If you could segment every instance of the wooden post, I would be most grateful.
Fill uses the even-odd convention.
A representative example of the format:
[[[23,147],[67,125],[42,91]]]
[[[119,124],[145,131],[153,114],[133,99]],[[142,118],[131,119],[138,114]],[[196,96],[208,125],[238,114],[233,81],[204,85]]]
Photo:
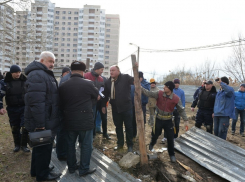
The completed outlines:
[[[136,117],[137,129],[139,140],[139,148],[141,161],[141,165],[149,164],[148,163],[148,159],[146,151],[145,139],[144,124],[144,120],[142,108],[141,95],[141,85],[139,79],[138,67],[135,66],[136,61],[136,57],[135,55],[131,55],[133,69],[134,77],[135,92],[134,95],[135,114]]]
[[[87,58],[86,61],[86,69],[87,71],[85,72],[89,72],[90,70],[90,58]]]

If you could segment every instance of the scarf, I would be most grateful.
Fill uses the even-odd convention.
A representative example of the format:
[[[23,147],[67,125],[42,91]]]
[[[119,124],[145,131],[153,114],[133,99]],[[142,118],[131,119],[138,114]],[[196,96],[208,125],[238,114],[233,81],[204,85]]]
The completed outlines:
[[[115,99],[115,88],[114,84],[117,79],[111,78],[111,83],[112,81],[111,86],[111,95],[110,99]]]

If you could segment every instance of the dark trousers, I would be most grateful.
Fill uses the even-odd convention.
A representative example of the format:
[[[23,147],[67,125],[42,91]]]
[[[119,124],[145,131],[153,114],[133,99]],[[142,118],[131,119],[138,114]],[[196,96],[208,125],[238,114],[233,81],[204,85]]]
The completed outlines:
[[[57,158],[67,158],[67,149],[68,145],[67,136],[67,132],[64,128],[63,125],[61,125],[57,132],[56,141],[56,150]]]
[[[38,146],[40,147],[34,147],[32,152],[31,167],[31,175],[36,175],[36,180],[39,181],[45,180],[49,174],[49,166],[51,158],[52,148],[52,144],[47,144],[49,145]]]
[[[240,134],[243,134],[244,132],[245,118],[245,110],[238,110],[236,107],[235,109],[235,114],[236,118],[234,120],[233,118],[232,125],[232,131],[233,131],[235,132],[237,120],[238,120],[238,113],[240,116]]]
[[[132,119],[133,129],[133,137],[134,139],[137,135],[137,125],[135,113],[135,107],[133,107],[133,115]],[[142,109],[144,118],[144,124],[146,124],[146,106],[144,105],[142,105]]]
[[[116,113],[118,112],[113,111],[113,107],[112,110],[112,114],[114,123],[116,127],[117,138],[118,140],[117,142],[118,146],[123,146],[124,144],[124,138],[123,127],[123,123],[124,123],[126,131],[126,138],[127,146],[133,146],[133,134],[132,117],[132,109],[125,111],[121,113]]]
[[[178,109],[174,109],[173,116],[174,116],[174,120],[176,132],[174,135],[174,138],[177,138],[178,136],[179,130],[180,120],[180,116],[177,110]]]
[[[154,146],[156,143],[158,138],[162,133],[162,129],[164,129],[164,134],[167,139],[168,146],[168,150],[169,156],[173,156],[175,154],[174,151],[174,133],[173,124],[171,119],[169,120],[161,120],[157,118],[156,117],[155,126],[155,131],[154,133],[154,128],[153,126],[151,142],[150,144]]]
[[[204,124],[206,128],[206,131],[212,134],[213,132],[213,117],[212,119],[213,110],[202,109],[198,109],[196,116],[195,122],[196,120],[195,126],[199,128],[201,128],[202,124]]]
[[[93,129],[90,130],[80,131],[67,131],[68,143],[67,166],[68,165],[68,170],[75,170],[76,165],[77,161],[76,156],[76,151],[75,144],[78,136],[79,136],[80,146],[81,146],[80,153],[80,159],[79,174],[81,175],[85,173],[89,170],[90,165],[90,161],[92,152],[93,134]]]
[[[97,135],[96,134],[96,130],[95,132],[96,126],[96,108],[97,108],[96,104],[92,106],[93,113],[94,123],[93,136]]]
[[[102,122],[102,125],[103,135],[106,135],[107,133],[107,111],[105,115],[102,111],[102,109],[101,102],[99,102],[97,103],[97,107],[96,112],[97,110],[100,114]],[[96,122],[96,116],[98,115],[95,115],[95,124]]]

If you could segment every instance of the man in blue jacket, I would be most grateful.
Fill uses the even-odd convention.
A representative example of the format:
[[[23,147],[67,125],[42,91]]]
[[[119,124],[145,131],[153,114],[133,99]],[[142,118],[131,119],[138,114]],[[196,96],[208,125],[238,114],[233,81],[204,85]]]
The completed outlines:
[[[135,86],[133,85],[131,85],[131,98],[133,106],[133,119],[132,117],[133,121],[133,138],[136,138],[137,134],[137,127],[135,114],[134,99]],[[148,102],[148,97],[142,94],[141,97],[142,107],[144,118],[144,124],[146,124],[146,105]],[[140,72],[139,70],[139,79],[141,83],[141,86],[146,89],[149,90],[150,90],[150,83],[145,80],[143,76],[143,72]]]
[[[236,123],[238,119],[238,114],[240,114],[240,122],[241,120],[240,129],[240,133],[242,137],[245,137],[244,131],[245,117],[245,84],[241,84],[239,89],[240,90],[235,92],[235,117],[232,122],[232,135],[236,134],[235,133],[236,125]]]
[[[219,92],[217,93],[215,101],[214,110],[214,134],[219,137],[225,140],[226,140],[229,123],[230,118],[235,118],[235,114],[234,95],[234,90],[232,87],[228,86],[229,84],[229,80],[227,77],[223,77],[218,79],[217,83],[219,83],[221,88]]]

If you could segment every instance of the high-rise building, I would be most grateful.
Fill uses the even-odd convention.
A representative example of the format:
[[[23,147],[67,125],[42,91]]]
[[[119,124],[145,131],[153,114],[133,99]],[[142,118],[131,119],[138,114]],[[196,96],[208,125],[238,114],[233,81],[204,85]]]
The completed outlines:
[[[6,71],[9,71],[10,66],[14,63],[15,57],[15,51],[14,46],[15,42],[13,41],[15,37],[15,30],[14,32],[15,27],[14,14],[14,9],[6,4],[2,5],[0,5],[0,70],[2,73]]]
[[[16,23],[17,27],[16,32],[16,39],[19,43],[14,46],[17,51],[15,62],[23,68],[25,68],[32,60],[38,60],[41,52],[46,50],[51,51],[55,54],[56,58],[55,67],[70,66],[72,61],[77,60],[85,62],[89,57],[90,61],[90,70],[97,61],[102,62],[105,66],[105,76],[109,76],[109,66],[118,62],[119,34],[120,24],[119,15],[109,15],[105,14],[105,10],[101,9],[99,5],[86,5],[82,8],[65,8],[55,7],[55,4],[48,0],[35,0],[35,3],[31,3],[31,11],[18,11],[16,14]]]

